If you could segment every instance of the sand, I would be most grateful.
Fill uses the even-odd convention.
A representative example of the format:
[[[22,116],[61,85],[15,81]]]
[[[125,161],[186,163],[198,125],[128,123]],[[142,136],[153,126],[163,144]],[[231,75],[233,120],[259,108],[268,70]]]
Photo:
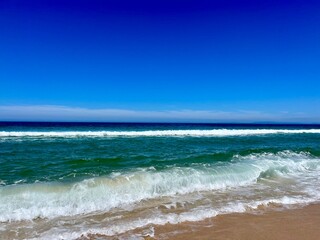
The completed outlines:
[[[142,234],[146,229],[137,229],[120,236],[116,236],[110,237],[102,235],[94,235],[78,238],[79,240],[108,239],[116,240],[119,239],[129,239],[133,236],[140,236],[138,239],[142,237],[146,240],[162,239],[177,240],[266,240],[320,240],[320,204],[314,204],[293,209],[266,208],[259,211],[255,211],[251,213],[243,213],[220,215],[213,218],[197,222],[186,222],[179,224],[168,224],[161,226],[153,226],[154,236],[148,236],[148,234]]]
[[[208,239],[226,240],[230,239],[235,240],[298,240],[320,240],[320,204],[313,204],[300,209],[296,209],[276,211],[275,210],[252,214],[247,213],[222,215],[217,217],[196,223],[184,223],[176,225],[169,225],[155,227],[155,239],[173,239],[178,240],[195,239],[199,239],[203,240]]]

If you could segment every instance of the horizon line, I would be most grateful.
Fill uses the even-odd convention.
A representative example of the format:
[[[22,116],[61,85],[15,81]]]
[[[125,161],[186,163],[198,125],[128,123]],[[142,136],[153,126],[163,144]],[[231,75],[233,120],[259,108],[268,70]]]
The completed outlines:
[[[320,123],[316,123],[296,122],[282,122],[270,121],[266,122],[262,121],[252,122],[178,122],[180,121],[172,122],[165,122],[167,121],[159,122],[155,122],[149,121],[151,122],[135,121],[43,121],[39,120],[41,121],[34,120],[36,121],[20,120],[0,120],[0,123],[60,123],[65,124],[63,123],[70,124],[74,123],[79,124],[184,124],[205,125],[280,125],[278,126],[285,125],[315,125],[320,126]]]

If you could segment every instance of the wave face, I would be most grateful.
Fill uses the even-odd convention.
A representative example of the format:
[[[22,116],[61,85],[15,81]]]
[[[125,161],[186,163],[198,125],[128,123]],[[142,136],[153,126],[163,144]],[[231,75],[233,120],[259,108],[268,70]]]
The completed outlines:
[[[267,179],[288,178],[302,182],[313,176],[313,181],[319,180],[320,160],[307,153],[297,153],[289,151],[284,151],[276,154],[267,153],[253,154],[245,156],[234,156],[230,163],[223,165],[198,164],[193,167],[174,167],[161,171],[156,171],[152,169],[143,169],[121,174],[117,173],[104,177],[87,179],[79,182],[66,184],[46,183],[7,186],[0,189],[0,222],[11,221],[30,220],[40,218],[53,218],[63,216],[72,216],[80,214],[87,214],[93,212],[105,212],[115,208],[123,208],[136,203],[164,197],[171,197],[198,192],[233,191],[233,188],[240,187],[260,185],[261,179]],[[308,192],[313,185],[303,187],[299,190],[311,198],[315,197],[313,192]],[[282,197],[286,196],[287,192],[283,190]]]
[[[90,238],[94,233],[124,239],[132,237],[139,239],[146,235],[157,237],[156,225],[173,224],[198,221],[222,214],[261,211],[265,209],[297,207],[320,201],[320,129],[284,126],[280,127],[249,128],[237,127],[214,128],[185,125],[119,125],[95,126],[64,124],[52,125],[48,123],[44,126],[0,126],[0,236],[4,239],[76,239],[82,236]]]
[[[68,138],[77,137],[176,137],[183,137],[187,136],[192,137],[214,137],[237,136],[266,135],[269,134],[320,134],[320,129],[216,129],[212,130],[159,130],[137,131],[57,131],[20,131],[0,131],[0,137],[64,137]]]

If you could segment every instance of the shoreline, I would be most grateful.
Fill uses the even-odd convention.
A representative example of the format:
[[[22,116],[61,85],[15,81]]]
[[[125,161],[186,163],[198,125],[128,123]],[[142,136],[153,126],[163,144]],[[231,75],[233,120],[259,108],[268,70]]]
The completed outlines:
[[[144,239],[170,239],[181,240],[188,239],[203,240],[210,239],[225,240],[229,239],[236,240],[265,240],[269,239],[278,240],[307,240],[316,240],[320,238],[320,203],[307,205],[301,208],[278,210],[267,210],[262,213],[239,213],[220,215],[212,218],[197,222],[186,222],[175,225],[167,224],[163,226],[154,226],[155,234],[154,238],[148,236]]]

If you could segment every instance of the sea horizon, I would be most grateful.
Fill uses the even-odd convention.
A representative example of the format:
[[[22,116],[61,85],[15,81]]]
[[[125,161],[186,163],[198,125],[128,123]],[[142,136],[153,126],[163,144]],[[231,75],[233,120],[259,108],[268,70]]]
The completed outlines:
[[[235,121],[227,122],[229,121],[209,122],[211,121],[205,122],[200,122],[194,121],[196,122],[180,121],[182,122],[176,121],[120,121],[43,121],[41,120],[37,121],[15,120],[9,121],[5,120],[5,121],[0,120],[0,124],[47,124],[45,123],[52,124],[56,124],[54,123],[61,124],[151,124],[149,125],[155,124],[164,125],[168,124],[175,125],[184,124],[189,125],[187,124],[194,125],[214,125],[221,126],[225,125],[236,126],[234,125],[241,126],[253,126],[257,125],[268,126],[268,125],[273,126],[310,126],[308,125],[315,126],[320,126],[320,123],[314,122],[315,123],[303,122],[279,122],[267,121],[239,122]]]

